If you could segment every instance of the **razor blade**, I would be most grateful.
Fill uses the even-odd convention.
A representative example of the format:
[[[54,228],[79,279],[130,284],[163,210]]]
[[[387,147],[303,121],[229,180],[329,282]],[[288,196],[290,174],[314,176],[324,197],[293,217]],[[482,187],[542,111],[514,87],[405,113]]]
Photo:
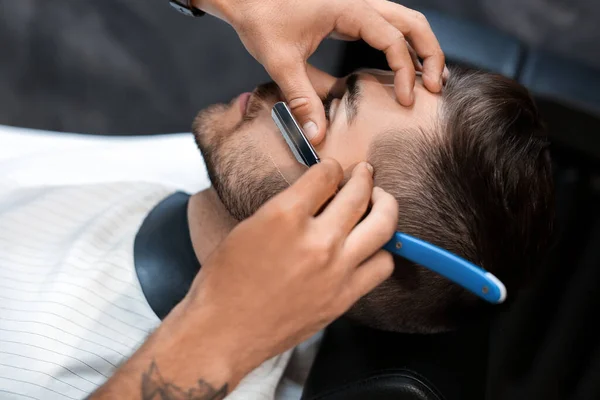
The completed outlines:
[[[320,160],[311,144],[294,118],[289,108],[285,102],[279,102],[274,105],[271,113],[273,119],[297,161],[309,167],[320,162]]]

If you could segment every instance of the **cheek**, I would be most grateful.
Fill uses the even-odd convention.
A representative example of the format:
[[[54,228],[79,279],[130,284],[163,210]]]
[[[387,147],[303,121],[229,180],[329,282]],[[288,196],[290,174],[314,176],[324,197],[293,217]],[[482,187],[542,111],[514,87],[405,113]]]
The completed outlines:
[[[261,117],[257,122],[260,126],[260,130],[261,134],[256,136],[257,142],[257,146],[263,154],[265,154],[269,161],[287,183],[291,184],[297,180],[307,169],[304,165],[298,163],[281,134],[271,119]]]
[[[352,126],[349,130],[345,127],[338,130],[336,126],[329,132],[326,138],[323,142],[316,150],[321,158],[332,158],[339,162],[344,170],[351,167],[357,163],[366,160],[370,141],[369,132],[359,129],[358,124]]]

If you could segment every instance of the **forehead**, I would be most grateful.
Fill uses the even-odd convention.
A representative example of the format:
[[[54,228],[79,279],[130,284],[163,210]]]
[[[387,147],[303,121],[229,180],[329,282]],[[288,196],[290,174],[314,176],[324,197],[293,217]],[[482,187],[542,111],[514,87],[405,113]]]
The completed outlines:
[[[364,160],[369,160],[371,147],[384,136],[389,134],[402,135],[401,142],[408,143],[417,140],[417,135],[435,130],[441,96],[430,93],[418,81],[415,86],[415,101],[411,107],[404,107],[397,101],[393,84],[394,75],[383,71],[362,70],[356,72],[357,78],[357,87],[359,92],[356,103],[356,113],[351,124],[347,123],[347,118],[339,115],[345,113],[343,100],[328,130],[325,140],[317,148],[318,154],[322,157],[330,157],[339,161],[344,168],[350,168],[355,164]]]
[[[356,73],[358,77],[358,86],[360,94],[359,98],[357,123],[362,131],[381,131],[381,127],[394,128],[433,128],[439,119],[441,102],[441,95],[429,92],[423,85],[421,76],[417,76],[414,89],[415,100],[412,106],[408,107],[402,106],[397,100],[394,83],[394,74],[388,71],[374,70],[360,70]]]

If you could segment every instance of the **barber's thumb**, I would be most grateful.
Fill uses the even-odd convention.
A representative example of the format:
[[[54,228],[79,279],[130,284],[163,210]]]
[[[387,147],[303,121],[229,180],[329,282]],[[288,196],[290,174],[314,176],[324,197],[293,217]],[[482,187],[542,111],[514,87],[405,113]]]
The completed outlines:
[[[309,79],[304,67],[295,74],[287,76],[282,83],[277,82],[280,87],[293,114],[307,137],[313,145],[317,145],[323,140],[326,130],[326,123],[324,107],[322,102]]]

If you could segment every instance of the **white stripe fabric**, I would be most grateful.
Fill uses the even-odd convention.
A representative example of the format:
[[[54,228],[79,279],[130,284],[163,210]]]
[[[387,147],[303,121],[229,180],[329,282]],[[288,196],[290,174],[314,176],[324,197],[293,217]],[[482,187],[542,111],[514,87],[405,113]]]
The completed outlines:
[[[0,197],[0,398],[81,399],[103,383],[126,358],[132,354],[159,322],[143,297],[133,266],[133,241],[138,228],[150,209],[170,193],[169,189],[149,184],[126,183],[67,187],[48,187],[13,190]]]
[[[0,187],[0,399],[28,399],[51,400],[82,399],[104,382],[141,344],[160,322],[145,300],[135,273],[133,258],[133,244],[137,231],[149,211],[161,200],[173,192],[174,188],[148,183],[123,182],[87,185],[28,188]],[[228,398],[250,400],[270,400],[275,398],[275,392],[292,353],[288,352],[265,363],[250,374]],[[279,399],[298,398],[298,391],[293,395],[277,395]]]

